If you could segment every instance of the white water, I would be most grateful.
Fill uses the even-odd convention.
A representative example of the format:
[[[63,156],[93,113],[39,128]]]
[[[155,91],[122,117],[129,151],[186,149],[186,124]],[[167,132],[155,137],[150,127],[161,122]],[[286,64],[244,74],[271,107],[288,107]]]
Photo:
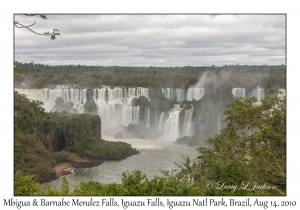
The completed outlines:
[[[246,93],[245,88],[233,88],[232,90],[232,94],[233,94],[235,98],[240,97],[244,97],[245,99]]]
[[[190,87],[187,92],[187,100],[190,101],[195,100],[199,100],[203,97],[204,93],[204,88],[194,87]]]
[[[265,92],[263,88],[260,88],[259,86],[255,89],[253,89],[253,93],[252,96],[255,96],[258,100],[259,101],[265,97]]]
[[[190,109],[185,111],[184,121],[183,130],[183,134],[180,136],[193,136],[194,134],[193,130],[192,129],[192,121],[193,109]]]
[[[180,135],[179,124],[179,115],[182,109],[181,107],[180,109],[178,105],[175,105],[175,108],[170,111],[169,113],[169,117],[164,124],[163,137],[161,137],[165,139],[167,138],[175,141]]]
[[[158,127],[158,133],[161,133],[159,134],[163,133],[164,129],[164,112],[162,112],[159,118]]]
[[[151,127],[150,126],[150,111],[149,107],[146,107],[145,110],[145,128]]]
[[[166,98],[172,99],[178,101],[176,102],[180,102],[184,100],[185,100],[185,96],[184,89],[182,88],[161,88],[162,92]]]
[[[132,156],[120,161],[106,161],[102,164],[98,166],[90,168],[81,168],[75,169],[73,174],[66,176],[66,177],[72,189],[73,186],[78,184],[82,181],[89,181],[91,180],[103,183],[121,183],[122,179],[122,172],[136,170],[142,170],[146,174],[148,178],[152,178],[156,175],[163,176],[159,169],[170,171],[176,169],[178,169],[174,162],[180,163],[183,162],[183,156],[193,159],[197,157],[197,153],[195,147],[191,147],[176,144],[170,141],[165,141],[149,139],[116,139],[105,136],[103,139],[113,141],[124,141],[131,144],[133,148],[137,148],[139,150],[139,154]],[[55,189],[59,188],[61,184],[61,180],[60,179],[50,182],[51,186]]]
[[[98,108],[97,112],[101,118],[102,122],[102,134],[108,134],[113,135],[118,129],[120,125],[127,125],[131,123],[136,124],[140,123],[140,108],[131,106],[131,102],[133,98],[137,98],[143,96],[149,99],[149,89],[140,87],[132,88],[128,88],[103,86],[102,88],[97,88],[92,90],[90,97],[94,100]],[[58,86],[54,88],[32,89],[14,89],[22,94],[26,94],[29,99],[42,101],[44,104],[44,108],[48,111],[52,110],[55,103],[56,97],[62,97],[64,100],[64,102],[70,101],[74,103],[74,109],[77,109],[78,113],[85,113],[84,105],[87,101],[87,89],[83,89],[75,88],[64,86]]]

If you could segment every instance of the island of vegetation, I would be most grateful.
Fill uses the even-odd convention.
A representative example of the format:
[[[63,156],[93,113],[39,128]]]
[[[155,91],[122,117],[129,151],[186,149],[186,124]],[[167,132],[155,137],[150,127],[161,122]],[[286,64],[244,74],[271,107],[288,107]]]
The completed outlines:
[[[14,92],[14,171],[21,171],[26,175],[33,174],[39,182],[45,182],[56,178],[60,175],[67,175],[73,167],[89,167],[99,165],[105,160],[120,160],[132,155],[137,154],[137,150],[132,148],[131,145],[123,142],[112,142],[106,141],[101,138],[101,121],[99,115],[81,114],[72,114],[65,112],[47,112],[41,107],[42,103],[38,101],[31,101],[21,94]]]
[[[194,160],[185,157],[182,163],[176,163],[180,169],[171,173],[163,171],[162,176],[156,176],[151,180],[141,171],[124,172],[122,176],[122,184],[105,184],[93,181],[80,183],[73,191],[69,190],[68,182],[63,176],[61,190],[43,189],[40,183],[48,180],[55,176],[53,166],[69,162],[68,168],[97,164],[101,161],[111,159],[121,159],[138,152],[125,143],[109,142],[101,139],[101,121],[99,115],[69,113],[68,104],[60,99],[56,99],[56,109],[61,112],[45,112],[38,101],[30,101],[25,97],[15,92],[14,128],[15,132],[14,144],[15,152],[15,195],[99,195],[106,196],[129,195],[145,195],[149,196],[176,195],[244,195],[286,195],[286,98],[280,89],[286,89],[286,73],[284,65],[276,66],[226,66],[218,67],[214,66],[206,67],[113,67],[69,65],[61,66],[53,66],[30,63],[18,63],[25,75],[15,75],[15,88],[47,88],[51,85],[73,84],[90,89],[103,86],[148,87],[151,101],[142,96],[133,99],[130,105],[142,107],[141,116],[145,117],[148,106],[152,113],[156,111],[163,112],[172,109],[177,102],[160,94],[160,89],[164,87],[181,87],[186,90],[197,83],[198,79],[207,71],[213,73],[218,83],[210,82],[208,86],[210,91],[199,100],[182,100],[179,105],[182,110],[180,117],[185,110],[194,109],[193,116],[201,116],[201,120],[207,122],[192,136],[184,136],[177,139],[178,143],[198,146],[199,158]],[[233,97],[231,90],[235,87],[242,87],[251,90],[263,84],[265,91],[265,97],[259,100],[255,96],[245,97]],[[139,138],[152,133],[151,128],[142,133],[139,125],[129,124],[125,130],[131,133],[119,132],[120,137],[128,135]],[[212,114],[221,116],[222,126],[212,131],[209,128],[218,124],[217,117],[211,118]],[[95,104],[86,102],[85,107],[92,114],[95,110]],[[228,80],[219,80],[225,75]]]

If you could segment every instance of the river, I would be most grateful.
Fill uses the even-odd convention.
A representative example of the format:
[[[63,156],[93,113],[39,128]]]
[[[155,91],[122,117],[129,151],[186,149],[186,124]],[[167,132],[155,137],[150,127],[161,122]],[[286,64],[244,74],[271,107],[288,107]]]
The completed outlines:
[[[126,159],[119,161],[106,161],[101,165],[90,168],[82,168],[74,169],[72,174],[66,176],[70,188],[72,189],[82,181],[97,181],[103,183],[122,183],[122,172],[136,170],[141,170],[146,174],[148,178],[152,178],[156,175],[162,175],[160,169],[170,171],[179,168],[173,163],[175,162],[179,163],[183,162],[183,157],[189,157],[193,159],[197,157],[197,152],[195,148],[184,145],[179,145],[171,141],[140,139],[114,139],[114,138],[105,136],[103,139],[111,141],[122,141],[131,144],[133,148],[139,149],[139,154],[128,157]],[[51,187],[55,189],[59,189],[61,185],[61,178],[50,182]]]

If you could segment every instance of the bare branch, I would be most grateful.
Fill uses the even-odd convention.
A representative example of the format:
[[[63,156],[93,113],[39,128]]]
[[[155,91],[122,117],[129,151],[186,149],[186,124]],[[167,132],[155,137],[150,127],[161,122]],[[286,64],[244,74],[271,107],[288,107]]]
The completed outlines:
[[[25,28],[32,32],[33,33],[38,35],[49,36],[50,36],[51,40],[57,39],[56,38],[57,35],[60,36],[59,30],[57,29],[53,29],[53,32],[50,32],[38,33],[34,31],[29,27],[32,27],[34,24],[35,26],[36,20],[33,24],[26,26],[20,23],[15,21],[14,24],[16,28]],[[47,18],[45,14],[23,14],[26,16],[30,16],[30,17],[34,16],[38,16],[44,19],[48,19]]]
[[[32,16],[30,17],[34,16],[38,16],[44,19],[48,19],[47,18],[45,14],[23,14],[26,16]]]
[[[17,22],[14,22],[14,25],[18,28],[27,28],[32,26],[35,25],[36,21],[31,25],[27,26],[25,26]]]

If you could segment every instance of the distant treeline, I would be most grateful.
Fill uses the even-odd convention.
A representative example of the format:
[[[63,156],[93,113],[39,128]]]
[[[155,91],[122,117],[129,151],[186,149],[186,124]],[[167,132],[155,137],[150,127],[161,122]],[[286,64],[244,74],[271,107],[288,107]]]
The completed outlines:
[[[216,75],[223,78],[225,73],[227,79],[226,84],[232,87],[237,87],[252,88],[258,86],[264,86],[265,89],[286,87],[286,65],[280,65],[275,66],[261,65],[248,66],[244,65],[206,66],[159,67],[140,67],[118,66],[97,66],[75,65],[59,65],[53,66],[41,64],[35,64],[34,62],[26,63],[17,63],[18,68],[21,68],[24,74],[15,74],[15,87],[38,88],[48,87],[49,85],[74,84],[83,87],[95,88],[104,85],[111,86],[156,87],[188,87],[196,84],[199,78],[206,72]]]

